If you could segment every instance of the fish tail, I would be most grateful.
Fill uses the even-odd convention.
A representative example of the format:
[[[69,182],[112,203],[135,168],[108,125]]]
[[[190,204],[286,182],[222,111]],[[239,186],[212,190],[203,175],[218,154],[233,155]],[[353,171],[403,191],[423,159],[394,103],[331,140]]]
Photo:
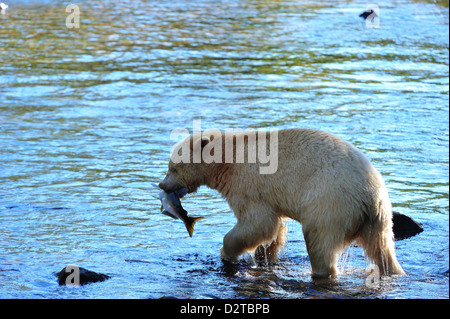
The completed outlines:
[[[190,217],[185,221],[185,225],[190,237],[192,237],[194,229],[194,224],[198,221],[204,218],[205,217]]]

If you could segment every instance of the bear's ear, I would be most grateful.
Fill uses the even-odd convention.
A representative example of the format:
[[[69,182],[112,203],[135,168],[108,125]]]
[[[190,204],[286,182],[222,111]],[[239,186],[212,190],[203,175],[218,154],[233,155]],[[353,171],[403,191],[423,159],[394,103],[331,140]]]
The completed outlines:
[[[193,141],[191,138],[191,148],[194,149],[198,149],[195,146],[199,147],[198,146],[200,143],[200,150],[202,150],[206,145],[210,143],[210,138],[206,136],[202,136],[200,140]]]
[[[201,147],[202,149],[211,141],[209,137],[205,136],[202,136],[201,141]]]

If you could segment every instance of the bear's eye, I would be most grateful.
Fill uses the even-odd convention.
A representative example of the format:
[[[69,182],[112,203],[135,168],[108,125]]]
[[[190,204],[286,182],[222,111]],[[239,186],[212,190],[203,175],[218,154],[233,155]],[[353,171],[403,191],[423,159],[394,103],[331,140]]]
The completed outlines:
[[[173,174],[176,174],[177,173],[177,169],[176,168],[172,168],[171,170]]]

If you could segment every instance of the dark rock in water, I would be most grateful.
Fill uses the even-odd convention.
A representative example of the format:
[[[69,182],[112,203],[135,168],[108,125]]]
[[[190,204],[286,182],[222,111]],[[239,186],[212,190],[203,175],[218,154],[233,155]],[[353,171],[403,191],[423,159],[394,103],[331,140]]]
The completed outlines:
[[[400,240],[412,237],[423,231],[423,228],[420,223],[415,222],[412,218],[403,214],[397,212],[393,212],[393,228],[394,236],[395,240]]]
[[[372,15],[376,16],[378,17],[377,13],[372,9],[367,9],[367,10],[360,14],[359,16],[365,20]]]
[[[106,280],[110,278],[110,276],[103,274],[94,272],[81,267],[70,265],[63,268],[60,272],[56,273],[58,280],[59,285],[75,286],[89,284],[87,283],[101,282]]]
[[[375,13],[376,14],[374,10],[373,9],[369,9],[365,11],[358,16],[363,18],[364,19],[368,19],[366,18],[370,16],[370,15]]]

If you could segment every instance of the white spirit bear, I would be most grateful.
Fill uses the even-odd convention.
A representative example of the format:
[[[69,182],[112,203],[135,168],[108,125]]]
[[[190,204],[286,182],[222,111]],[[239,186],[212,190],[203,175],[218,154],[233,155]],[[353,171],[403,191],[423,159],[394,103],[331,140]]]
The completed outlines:
[[[278,250],[284,245],[285,237],[284,218],[291,218],[301,223],[311,265],[313,276],[337,276],[337,263],[340,255],[347,245],[355,241],[365,250],[367,255],[379,268],[381,275],[405,273],[396,258],[393,238],[391,205],[385,184],[380,174],[371,164],[365,155],[349,143],[327,132],[308,129],[287,129],[269,133],[264,131],[233,133],[214,130],[195,133],[177,144],[173,149],[167,175],[159,185],[161,189],[169,192],[185,188],[190,193],[196,191],[199,186],[204,185],[216,190],[226,199],[237,219],[237,224],[224,237],[221,255],[223,259],[234,261],[243,253],[254,251],[257,258],[276,259]],[[262,173],[260,156],[255,156],[255,152],[271,156],[275,163],[269,173]]]

